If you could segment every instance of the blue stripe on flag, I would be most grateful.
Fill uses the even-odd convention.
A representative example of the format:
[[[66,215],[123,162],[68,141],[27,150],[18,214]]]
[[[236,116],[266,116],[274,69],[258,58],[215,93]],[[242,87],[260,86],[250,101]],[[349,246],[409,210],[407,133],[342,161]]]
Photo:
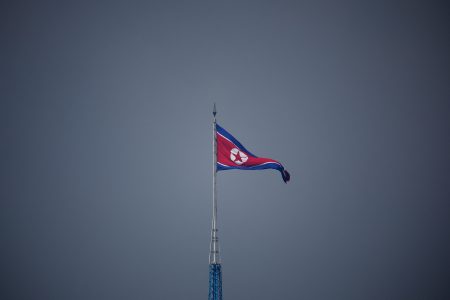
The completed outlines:
[[[275,169],[280,171],[281,173],[284,168],[279,164],[275,163],[267,163],[262,165],[254,166],[227,166],[217,163],[217,170],[228,170],[233,169],[250,170],[254,170],[271,169]]]

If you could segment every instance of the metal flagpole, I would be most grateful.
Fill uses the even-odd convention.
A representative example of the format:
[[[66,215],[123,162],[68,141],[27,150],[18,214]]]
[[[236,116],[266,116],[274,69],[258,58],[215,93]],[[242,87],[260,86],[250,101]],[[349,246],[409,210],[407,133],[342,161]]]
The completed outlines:
[[[217,191],[216,186],[217,164],[217,149],[216,126],[216,113],[217,113],[215,104],[214,103],[213,114],[213,182],[213,213],[212,222],[211,237],[209,259],[209,300],[222,300],[222,277],[220,260],[219,253],[219,243],[217,231]]]
[[[216,108],[214,103],[213,116],[214,116],[213,121],[213,212],[212,223],[211,240],[210,251],[209,264],[216,264],[220,263],[219,258],[218,236],[217,231],[218,231],[217,226],[217,193],[216,186],[217,164],[217,150],[216,127]]]

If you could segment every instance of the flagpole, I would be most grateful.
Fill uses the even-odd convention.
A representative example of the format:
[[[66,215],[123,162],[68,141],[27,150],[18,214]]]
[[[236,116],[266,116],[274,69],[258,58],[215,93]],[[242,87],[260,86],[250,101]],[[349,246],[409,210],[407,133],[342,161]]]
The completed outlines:
[[[212,223],[211,240],[210,251],[209,264],[220,264],[219,255],[219,250],[217,228],[217,187],[216,183],[217,167],[217,150],[216,127],[216,115],[217,113],[215,104],[214,103],[213,112],[213,214]]]
[[[222,300],[222,276],[220,259],[219,254],[219,243],[217,231],[217,190],[216,186],[217,166],[217,147],[216,124],[216,107],[214,103],[213,114],[214,118],[213,119],[213,213],[211,234],[211,238],[209,260],[209,283],[208,300]]]

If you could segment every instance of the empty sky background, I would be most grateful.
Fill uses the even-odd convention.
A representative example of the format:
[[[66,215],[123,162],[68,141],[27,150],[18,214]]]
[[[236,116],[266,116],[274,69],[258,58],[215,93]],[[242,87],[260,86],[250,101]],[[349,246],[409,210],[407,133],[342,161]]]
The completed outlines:
[[[219,219],[225,299],[450,299],[450,55],[449,8],[444,1],[158,1],[1,1],[0,20],[0,299],[208,299],[208,255],[212,199],[212,103],[217,102],[218,122],[255,154],[280,160],[292,174],[292,181],[285,186],[278,171],[229,171],[218,173]]]

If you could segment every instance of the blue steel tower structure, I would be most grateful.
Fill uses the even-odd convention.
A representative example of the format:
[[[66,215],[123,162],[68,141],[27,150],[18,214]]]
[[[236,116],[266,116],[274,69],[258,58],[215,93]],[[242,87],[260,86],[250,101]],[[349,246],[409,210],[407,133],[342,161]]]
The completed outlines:
[[[216,108],[214,103],[213,114],[214,118],[213,119],[213,212],[212,223],[211,236],[209,258],[209,287],[208,300],[222,300],[222,271],[219,252],[219,245],[217,223],[217,193],[216,186],[217,164],[217,148],[216,125]]]

